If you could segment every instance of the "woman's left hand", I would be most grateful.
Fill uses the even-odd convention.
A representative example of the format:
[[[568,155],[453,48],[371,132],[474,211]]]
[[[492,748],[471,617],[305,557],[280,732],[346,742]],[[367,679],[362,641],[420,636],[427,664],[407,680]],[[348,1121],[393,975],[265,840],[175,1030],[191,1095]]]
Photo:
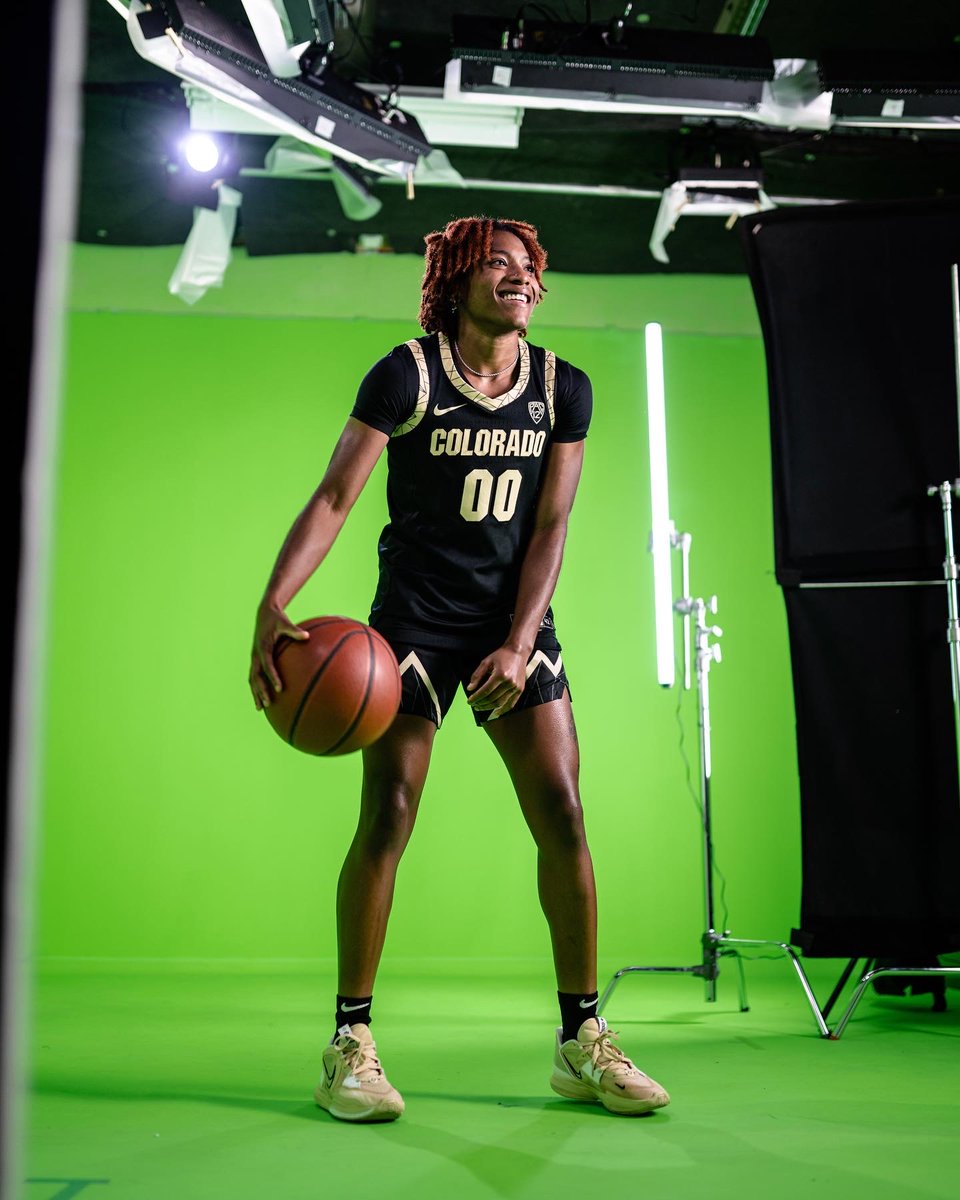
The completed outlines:
[[[468,702],[472,708],[479,710],[491,710],[491,720],[514,708],[525,687],[527,657],[511,647],[504,645],[485,657],[477,667],[467,685]]]

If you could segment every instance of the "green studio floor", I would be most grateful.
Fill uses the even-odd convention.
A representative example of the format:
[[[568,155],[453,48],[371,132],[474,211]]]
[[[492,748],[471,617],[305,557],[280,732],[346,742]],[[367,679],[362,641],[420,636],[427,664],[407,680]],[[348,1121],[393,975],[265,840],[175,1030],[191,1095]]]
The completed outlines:
[[[960,1192],[960,991],[947,988],[947,1013],[933,1013],[930,996],[882,996],[869,989],[839,1041],[823,1040],[786,959],[747,961],[749,1012],[738,1012],[735,966],[724,962],[715,1003],[706,1003],[702,983],[690,976],[628,976],[621,981],[605,1013],[629,1054],[670,1089],[672,1104],[652,1116],[628,1119],[562,1100],[547,1088],[555,1012],[551,976],[547,962],[468,960],[392,963],[382,969],[374,1010],[374,1030],[385,1066],[407,1101],[406,1115],[394,1124],[352,1126],[337,1122],[311,1103],[321,1045],[329,1035],[331,963],[321,962],[46,960],[37,971],[32,1022],[34,1092],[26,1109],[23,1200],[82,1197],[86,1200],[347,1197],[563,1198],[592,1196],[842,1198],[956,1197]],[[804,964],[823,1002],[843,963],[817,960]],[[601,986],[626,962],[607,963]]]

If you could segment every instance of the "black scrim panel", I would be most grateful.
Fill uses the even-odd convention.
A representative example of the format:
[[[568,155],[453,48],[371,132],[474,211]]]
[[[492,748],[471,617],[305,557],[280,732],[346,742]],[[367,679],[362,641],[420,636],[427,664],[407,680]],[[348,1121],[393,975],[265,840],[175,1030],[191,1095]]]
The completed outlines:
[[[939,505],[926,497],[926,487],[960,475],[950,265],[960,259],[960,200],[893,205],[841,205],[775,210],[741,222],[741,235],[766,347],[774,478],[775,566],[781,585],[824,579],[933,578],[942,576],[943,536]]]
[[[838,589],[785,589],[793,674],[802,812],[802,891],[800,924],[792,939],[809,954],[887,957],[902,952],[914,959],[960,947],[960,815],[949,660],[945,635],[948,616],[945,586]]]
[[[960,477],[951,266],[960,260],[960,200],[780,209],[741,221],[741,237],[765,342],[769,398],[776,572],[786,603],[795,700],[802,831],[802,914],[791,940],[810,955],[900,957],[909,965],[960,947],[960,796],[948,641],[948,595],[943,579],[945,536],[941,501],[926,489]]]

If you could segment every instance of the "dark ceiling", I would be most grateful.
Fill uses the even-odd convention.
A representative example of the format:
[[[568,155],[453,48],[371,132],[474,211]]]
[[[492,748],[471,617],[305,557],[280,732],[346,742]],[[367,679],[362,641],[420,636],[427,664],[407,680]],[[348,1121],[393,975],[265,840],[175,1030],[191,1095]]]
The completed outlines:
[[[832,201],[906,201],[960,195],[960,115],[937,129],[776,128],[743,119],[525,109],[518,149],[440,146],[463,179],[501,184],[419,187],[411,200],[402,188],[374,177],[367,180],[383,207],[365,222],[347,218],[329,177],[307,181],[242,172],[230,181],[243,195],[233,243],[251,255],[355,251],[361,236],[376,235],[386,251],[422,253],[423,234],[455,216],[479,212],[528,220],[539,227],[554,270],[596,273],[740,273],[744,268],[738,240],[713,216],[679,220],[667,243],[670,263],[656,262],[648,245],[661,194],[683,168],[750,163],[762,169],[764,191],[776,205]],[[714,0],[656,0],[632,4],[570,0],[541,4],[349,0],[339,6],[333,62],[344,79],[396,88],[395,102],[403,109],[404,89],[442,89],[454,16],[481,15],[609,26],[626,12],[631,28],[713,35],[731,8],[763,14],[751,36],[766,46],[772,59],[807,59],[821,63],[840,53],[872,55],[890,73],[935,56],[950,65],[960,54],[960,5],[954,0],[906,5],[897,0],[769,0],[767,4]],[[192,225],[193,204],[171,186],[172,136],[189,121],[181,79],[139,55],[131,41],[124,18],[108,0],[88,0],[88,48],[84,89],[82,158],[76,237],[79,242],[129,246],[183,243]],[[244,133],[238,137],[239,160],[247,170],[261,168],[274,138]],[[208,8],[249,29],[240,0],[209,0]],[[960,83],[939,99],[948,115],[960,113]]]

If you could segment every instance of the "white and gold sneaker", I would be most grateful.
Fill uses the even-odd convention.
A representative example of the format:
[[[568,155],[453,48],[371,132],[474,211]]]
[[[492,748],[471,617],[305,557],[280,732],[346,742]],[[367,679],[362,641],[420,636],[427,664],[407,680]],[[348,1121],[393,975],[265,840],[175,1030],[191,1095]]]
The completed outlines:
[[[316,1103],[336,1118],[347,1121],[385,1121],[397,1119],[404,1111],[404,1101],[385,1076],[368,1026],[364,1024],[340,1027],[331,1043],[324,1048],[322,1058],[323,1077],[313,1093]]]
[[[557,1029],[553,1071],[549,1084],[555,1092],[568,1099],[599,1102],[611,1112],[623,1115],[638,1115],[666,1106],[670,1099],[665,1089],[639,1069],[623,1053],[613,1040],[617,1035],[608,1030],[605,1020],[601,1017],[590,1017],[581,1025],[576,1039],[562,1042],[562,1029]]]

